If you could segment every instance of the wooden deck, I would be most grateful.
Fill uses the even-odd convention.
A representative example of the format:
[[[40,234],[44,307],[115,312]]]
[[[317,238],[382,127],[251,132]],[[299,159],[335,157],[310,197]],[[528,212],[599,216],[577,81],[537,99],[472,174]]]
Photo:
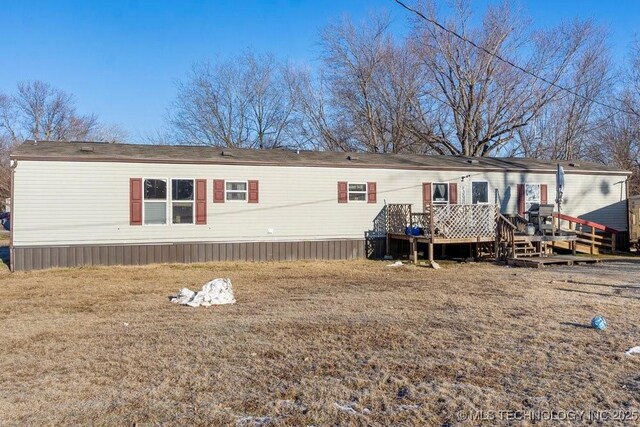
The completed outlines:
[[[556,215],[556,222],[550,234],[526,235],[528,220],[520,215],[504,216],[497,205],[425,204],[423,212],[413,212],[411,204],[391,204],[385,205],[383,230],[386,235],[386,253],[391,254],[399,250],[403,252],[407,250],[414,263],[418,263],[418,245],[427,245],[427,250],[421,256],[428,255],[429,262],[434,260],[434,245],[441,245],[443,254],[445,245],[456,244],[469,244],[469,257],[491,257],[514,266],[533,267],[539,268],[549,265],[568,265],[594,263],[600,262],[597,258],[575,257],[577,252],[586,252],[594,255],[598,253],[598,248],[603,247],[615,252],[616,232],[605,226],[565,215]],[[573,253],[568,256],[553,256],[554,249],[567,249]],[[569,229],[559,227],[568,221]],[[405,233],[416,233],[409,236]]]
[[[495,242],[495,237],[484,237],[480,236],[478,237],[456,238],[446,238],[434,237],[432,242],[430,237],[422,235],[412,236],[400,233],[389,233],[388,235],[389,239],[398,240],[415,241],[419,243],[449,244],[479,243],[488,242]]]
[[[568,255],[555,255],[557,256],[539,257],[508,258],[507,262],[508,265],[516,267],[539,268],[543,268],[549,266],[567,266],[585,264],[599,264],[603,260],[596,258]]]

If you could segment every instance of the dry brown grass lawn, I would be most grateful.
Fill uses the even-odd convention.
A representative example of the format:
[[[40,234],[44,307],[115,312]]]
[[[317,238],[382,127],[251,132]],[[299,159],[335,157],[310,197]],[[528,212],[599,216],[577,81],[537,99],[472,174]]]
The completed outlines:
[[[437,271],[417,267],[392,269],[379,262],[349,262],[233,263],[73,269],[0,275],[0,424],[7,425],[459,425],[458,410],[605,410],[640,409],[640,357],[624,356],[626,348],[640,344],[640,264],[611,264],[597,268],[564,268],[539,271],[484,265],[448,265]],[[238,302],[235,306],[193,309],[168,303],[167,297],[183,287],[197,288],[214,277],[231,277]],[[609,319],[610,329],[601,333],[583,326],[598,312]],[[514,422],[496,420],[483,424],[508,424]]]

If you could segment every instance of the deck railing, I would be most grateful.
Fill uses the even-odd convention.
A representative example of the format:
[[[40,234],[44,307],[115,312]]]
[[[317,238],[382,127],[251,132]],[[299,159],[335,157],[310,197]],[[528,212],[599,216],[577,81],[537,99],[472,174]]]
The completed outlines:
[[[396,234],[404,234],[406,227],[412,226],[412,211],[411,204],[388,204],[386,207],[386,229],[387,233]]]
[[[591,254],[596,254],[603,249],[615,254],[618,234],[618,231],[609,227],[605,226],[601,224],[563,214],[556,214],[554,216],[554,228],[557,228],[559,223],[561,229],[566,225],[564,229],[575,233],[577,237],[576,243],[587,246]]]
[[[413,212],[410,204],[389,204],[387,210],[388,232],[394,234],[404,234],[406,227],[417,227],[421,229],[421,235],[437,238],[453,239],[486,238],[496,238],[496,219],[499,212],[497,205],[458,205],[443,205],[435,204],[427,205],[424,212]]]

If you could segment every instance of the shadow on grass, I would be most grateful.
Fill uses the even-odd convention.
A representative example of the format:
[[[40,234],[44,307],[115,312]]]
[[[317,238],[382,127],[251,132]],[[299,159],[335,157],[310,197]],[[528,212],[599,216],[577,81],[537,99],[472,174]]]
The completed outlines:
[[[607,287],[616,289],[635,290],[637,289],[640,290],[640,286],[633,285],[629,284],[630,285],[616,285],[610,284],[594,283],[582,282],[572,281],[568,281],[568,283],[572,283],[590,286]]]
[[[554,288],[557,290],[576,293],[585,294],[595,296],[613,297],[618,298],[623,298],[636,300],[640,300],[640,297],[629,296],[617,294],[612,294],[597,292],[592,292],[581,290],[570,289],[562,288]]]
[[[593,329],[591,325],[587,324],[582,324],[574,322],[560,322],[560,324],[566,326],[570,326],[578,328],[589,329]]]

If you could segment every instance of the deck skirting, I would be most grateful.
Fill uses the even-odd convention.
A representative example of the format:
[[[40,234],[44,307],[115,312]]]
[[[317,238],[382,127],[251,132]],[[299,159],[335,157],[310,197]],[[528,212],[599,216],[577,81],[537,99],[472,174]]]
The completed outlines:
[[[136,265],[159,263],[189,263],[227,261],[278,261],[322,259],[327,260],[344,260],[362,258],[375,258],[382,257],[384,249],[384,239],[361,239],[341,239],[306,241],[295,241],[184,243],[96,245],[14,247],[11,252],[13,270],[18,271],[85,266]]]

